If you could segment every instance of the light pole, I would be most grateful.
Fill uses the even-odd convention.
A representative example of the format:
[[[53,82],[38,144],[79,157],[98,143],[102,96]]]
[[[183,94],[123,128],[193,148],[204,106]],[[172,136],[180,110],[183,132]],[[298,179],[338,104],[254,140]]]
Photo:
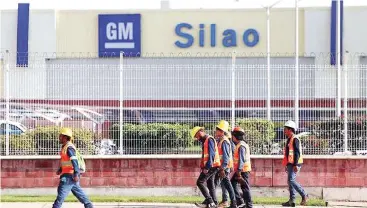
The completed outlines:
[[[270,122],[271,118],[271,87],[270,64],[270,57],[271,53],[270,42],[270,9],[272,8],[283,0],[279,0],[277,1],[271,5],[265,6],[262,5],[263,8],[266,8],[267,14],[267,100],[266,104],[267,108],[267,118]]]
[[[295,37],[296,35],[295,40],[295,100],[294,104],[295,110],[295,119],[296,127],[299,127],[299,7],[298,2],[302,0],[295,0]]]
[[[337,104],[336,102],[337,108],[337,117],[341,117],[341,26],[341,16],[340,18],[341,12],[341,5],[340,0],[337,0]]]

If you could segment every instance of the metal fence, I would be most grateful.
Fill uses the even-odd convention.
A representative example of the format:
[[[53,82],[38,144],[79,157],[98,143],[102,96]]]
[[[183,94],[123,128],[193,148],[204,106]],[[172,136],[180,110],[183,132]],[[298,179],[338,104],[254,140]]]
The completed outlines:
[[[196,125],[205,126],[209,134],[213,134],[215,124],[224,119],[235,125],[242,125],[246,130],[246,137],[253,154],[268,155],[281,155],[285,140],[282,130],[282,126],[286,120],[295,120],[299,127],[298,133],[303,132],[302,141],[304,153],[314,155],[331,155],[348,152],[355,154],[365,154],[367,150],[367,62],[361,56],[351,56],[350,60],[345,60],[340,75],[336,66],[328,65],[325,53],[319,56],[305,55],[299,58],[298,68],[293,55],[275,55],[271,57],[271,65],[267,64],[266,56],[242,54],[209,54],[145,55],[141,57],[109,57],[99,58],[93,54],[30,54],[28,66],[16,66],[15,54],[5,53],[2,55],[1,72],[1,122],[0,126],[1,138],[1,155],[56,155],[60,149],[58,142],[58,128],[65,126],[74,128],[76,146],[85,154],[97,155],[116,154],[200,154],[200,145],[189,137],[189,130]]]

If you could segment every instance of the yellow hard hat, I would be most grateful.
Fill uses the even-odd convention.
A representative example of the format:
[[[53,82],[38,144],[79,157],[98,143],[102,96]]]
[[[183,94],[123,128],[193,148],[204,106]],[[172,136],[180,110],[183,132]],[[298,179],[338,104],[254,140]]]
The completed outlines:
[[[199,131],[204,129],[204,127],[196,126],[191,130],[190,135],[192,138],[195,138],[195,136]]]
[[[228,133],[229,125],[229,123],[227,121],[223,120],[221,120],[216,127],[217,128],[227,133]]]
[[[71,139],[73,136],[73,134],[71,129],[69,128],[63,128],[60,130],[60,134],[62,135],[69,136]]]

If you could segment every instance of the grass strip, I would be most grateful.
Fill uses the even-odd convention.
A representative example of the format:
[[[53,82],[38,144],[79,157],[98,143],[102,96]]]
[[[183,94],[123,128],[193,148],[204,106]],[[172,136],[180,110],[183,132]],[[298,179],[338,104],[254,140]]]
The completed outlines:
[[[113,202],[135,202],[158,203],[187,203],[191,204],[197,202],[202,202],[204,197],[196,196],[146,196],[142,197],[128,196],[115,196],[93,195],[89,197],[92,202],[97,202],[101,203],[106,202],[106,203]],[[53,202],[57,196],[53,195],[33,196],[31,195],[1,195],[1,202]],[[253,197],[254,204],[273,205],[279,205],[289,199],[281,197]],[[325,206],[325,202],[321,199],[310,199],[307,206]],[[71,194],[64,200],[67,202],[78,202],[78,200]],[[299,197],[296,201],[296,204],[299,204],[301,200]]]

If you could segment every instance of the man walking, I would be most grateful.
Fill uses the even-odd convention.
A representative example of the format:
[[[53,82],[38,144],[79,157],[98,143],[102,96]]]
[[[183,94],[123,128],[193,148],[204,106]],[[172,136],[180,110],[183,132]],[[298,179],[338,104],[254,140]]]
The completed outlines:
[[[219,155],[221,162],[221,166],[219,171],[216,176],[215,183],[216,188],[219,183],[220,183],[222,191],[222,200],[217,207],[221,208],[230,206],[230,208],[236,208],[237,204],[233,188],[229,177],[231,170],[233,167],[232,149],[231,144],[227,136],[228,136],[229,123],[222,119],[216,127],[215,137],[216,137],[218,144]],[[231,201],[229,204],[228,194]]]
[[[57,170],[57,175],[61,175],[60,178],[60,182],[57,190],[58,194],[52,208],[61,208],[62,205],[65,199],[68,195],[70,190],[76,198],[82,203],[83,203],[85,208],[93,208],[93,205],[84,192],[81,188],[79,182],[80,175],[80,171],[78,162],[76,154],[76,147],[71,143],[72,137],[72,130],[68,128],[62,128],[60,132],[59,139],[60,144],[62,144],[62,148],[60,153],[61,157],[60,167],[58,171]]]
[[[296,128],[296,124],[292,121],[287,121],[284,126],[284,133],[287,137],[287,141],[284,150],[284,156],[282,164],[286,167],[286,171],[288,174],[288,178],[287,178],[289,189],[290,194],[290,198],[288,202],[283,203],[282,206],[287,207],[295,207],[295,199],[296,195],[295,190],[302,196],[302,200],[300,205],[305,206],[307,203],[308,197],[306,193],[300,184],[296,180],[296,175],[300,170],[303,163],[302,149],[300,140],[295,136]]]
[[[199,178],[197,180],[197,185],[205,199],[203,203],[195,203],[197,207],[210,208],[216,208],[216,196],[215,189],[214,178],[217,173],[220,166],[220,161],[217,144],[216,140],[210,135],[206,134],[203,127],[195,126],[191,131],[191,137],[198,140],[202,143],[202,156],[200,165],[201,171]],[[207,187],[203,184],[207,183]]]
[[[235,147],[233,160],[234,162],[234,169],[235,173],[231,180],[234,190],[237,201],[238,206],[241,207],[252,208],[253,204],[250,189],[250,184],[249,180],[251,168],[250,153],[250,149],[248,144],[244,141],[244,137],[245,133],[243,129],[239,127],[235,127],[232,132],[232,139],[236,146]],[[237,186],[238,183],[240,183],[243,194],[242,198]]]

